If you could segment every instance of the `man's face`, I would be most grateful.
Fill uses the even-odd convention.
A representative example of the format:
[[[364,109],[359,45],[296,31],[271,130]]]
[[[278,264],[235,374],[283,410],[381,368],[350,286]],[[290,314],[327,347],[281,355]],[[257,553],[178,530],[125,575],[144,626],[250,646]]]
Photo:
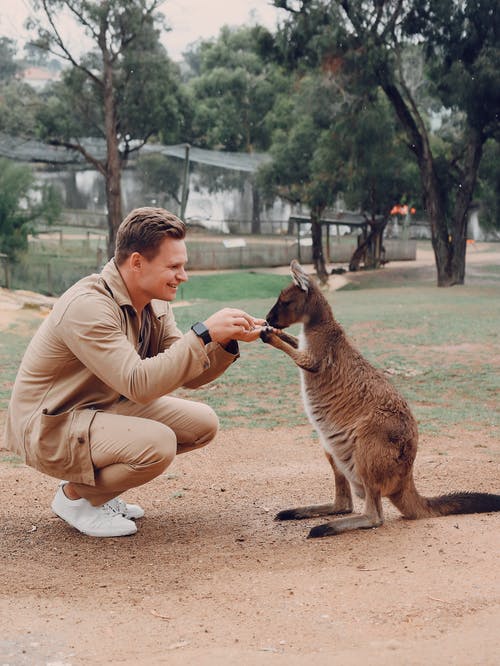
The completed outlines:
[[[165,238],[162,242],[158,253],[150,262],[142,255],[141,268],[139,277],[140,289],[149,300],[156,299],[171,301],[175,299],[178,285],[188,280],[185,270],[185,265],[187,261],[187,252],[184,240],[171,238]]]

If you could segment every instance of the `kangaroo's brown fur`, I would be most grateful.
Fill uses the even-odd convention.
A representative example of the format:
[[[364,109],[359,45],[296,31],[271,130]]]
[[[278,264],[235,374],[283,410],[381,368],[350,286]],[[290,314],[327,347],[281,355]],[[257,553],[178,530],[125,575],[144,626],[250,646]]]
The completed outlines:
[[[413,465],[417,450],[418,434],[416,422],[407,403],[388,379],[368,362],[349,342],[343,329],[335,319],[327,300],[296,261],[292,261],[291,267],[294,283],[284,289],[266,318],[269,325],[261,334],[263,341],[288,354],[301,369],[302,390],[305,409],[320,438],[335,477],[335,498],[333,504],[305,506],[281,511],[275,518],[285,520],[352,513],[352,490],[365,501],[364,514],[341,517],[312,529],[309,537],[322,537],[354,529],[375,527],[383,524],[382,497],[388,497],[407,519],[463,513],[500,511],[500,495],[462,492],[431,498],[422,497],[414,486]],[[280,330],[298,322],[304,323],[300,340]]]

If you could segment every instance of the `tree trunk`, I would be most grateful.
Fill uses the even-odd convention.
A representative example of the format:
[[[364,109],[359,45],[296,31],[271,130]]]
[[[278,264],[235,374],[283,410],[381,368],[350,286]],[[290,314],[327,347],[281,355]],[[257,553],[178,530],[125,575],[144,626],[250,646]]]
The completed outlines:
[[[378,268],[384,263],[383,256],[384,252],[383,245],[383,234],[388,222],[388,218],[380,220],[372,219],[369,223],[371,228],[369,234],[357,248],[352,255],[349,264],[349,270],[353,272],[358,271],[363,260],[365,269],[374,269]]]
[[[116,106],[113,91],[113,74],[112,65],[108,53],[103,51],[103,84],[105,127],[107,150],[107,158],[105,168],[105,175],[107,206],[108,234],[108,259],[114,255],[116,234],[118,227],[122,220],[121,182],[121,163],[117,135],[117,121]]]
[[[251,234],[261,234],[260,207],[260,194],[258,189],[253,182],[252,185],[252,211]]]
[[[446,191],[446,185],[441,183],[436,171],[428,134],[424,124],[419,118],[414,101],[410,106],[405,102],[396,86],[391,82],[382,79],[381,84],[399,119],[408,136],[410,146],[417,157],[421,178],[425,211],[431,226],[432,241],[437,271],[437,283],[439,287],[445,287],[463,284],[465,279],[466,240],[468,211],[471,203],[483,146],[483,139],[479,131],[470,127],[467,130],[468,142],[465,147],[463,162],[460,171],[462,176],[456,192]],[[447,212],[446,199],[452,200],[454,195],[454,208],[452,212]]]
[[[322,211],[322,209],[314,208],[311,211],[311,226],[312,242],[313,264],[321,284],[326,284],[328,281],[328,275],[325,264],[323,252],[322,233],[322,228],[320,220]]]
[[[108,258],[112,258],[114,254],[115,248],[116,232],[122,220],[121,185],[121,169],[119,156],[117,151],[117,160],[110,160],[111,155],[108,148],[108,160],[105,179],[106,179],[107,212],[108,230]]]
[[[483,147],[483,143],[478,132],[470,129],[470,140],[466,147],[462,172],[462,177],[456,192],[453,211],[447,217],[442,202],[444,198],[439,186],[439,181],[433,169],[428,173],[421,169],[424,194],[424,199],[432,230],[432,242],[436,261],[438,286],[444,287],[464,284],[465,278],[467,232],[468,214],[473,194]]]

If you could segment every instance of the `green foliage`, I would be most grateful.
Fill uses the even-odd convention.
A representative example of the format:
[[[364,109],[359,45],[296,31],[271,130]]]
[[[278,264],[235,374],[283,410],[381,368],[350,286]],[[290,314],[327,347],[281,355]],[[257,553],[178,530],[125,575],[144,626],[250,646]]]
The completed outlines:
[[[469,127],[479,129],[487,139],[499,131],[498,111],[500,82],[500,26],[497,3],[493,0],[477,0],[466,2],[457,2],[453,0],[430,1],[414,1],[404,20],[403,26],[408,36],[420,38],[425,45],[430,76],[435,83],[436,90],[445,107],[464,110]]]
[[[348,206],[366,212],[370,219],[377,215],[387,216],[393,204],[405,200],[415,201],[420,197],[418,174],[414,161],[397,129],[387,102],[376,90],[362,96],[342,96],[330,77],[320,74],[310,74],[297,81],[294,96],[281,97],[268,121],[275,126],[271,151],[273,162],[262,167],[258,177],[261,185],[271,197],[277,193],[294,203],[299,203],[321,210],[332,205],[341,192]]]
[[[432,228],[439,286],[450,286],[464,282],[467,214],[473,196],[482,147],[487,138],[499,136],[500,124],[498,113],[500,82],[500,27],[497,3],[492,0],[457,2],[453,0],[413,0],[409,2],[367,2],[363,0],[329,2],[325,0],[275,0],[274,4],[289,11],[288,18],[278,31],[277,40],[285,57],[300,71],[306,65],[309,71],[328,71],[332,79],[351,94],[364,96],[379,85],[387,97],[418,163],[422,184],[423,202]],[[429,149],[432,143],[429,115],[437,110],[441,119],[449,112],[455,121],[452,133],[445,122],[440,138],[440,152],[436,154]],[[410,66],[409,53],[414,59],[420,48],[426,66],[421,69]],[[429,93],[435,97],[434,102],[429,105]]]
[[[16,79],[13,79],[4,84],[0,83],[0,131],[12,136],[28,136],[32,135],[36,132],[37,116],[42,102],[40,96],[36,93],[32,87]]]
[[[180,160],[156,153],[150,154],[141,154],[137,162],[137,172],[143,184],[145,199],[156,199],[156,205],[166,207],[169,200],[173,199],[180,205],[179,191],[182,183],[182,176],[183,164]]]
[[[405,202],[414,204],[421,201],[420,181],[417,165],[401,133],[396,124],[387,100],[377,91],[375,95],[362,98],[356,101],[351,110],[339,119],[339,129],[336,134],[345,145],[345,152],[349,170],[344,192],[344,197],[348,207],[352,209],[360,208],[371,220],[378,216],[386,218],[395,203]]]
[[[186,139],[186,126],[189,122],[189,101],[187,93],[181,86],[180,70],[177,65],[170,60],[166,52],[159,42],[157,33],[151,25],[150,31],[143,30],[132,43],[130,48],[125,48],[117,76],[116,98],[118,102],[118,124],[124,136],[144,139],[156,135],[164,143],[174,143]]]
[[[16,59],[16,47],[14,41],[8,38],[0,37],[0,131],[12,135],[28,135],[34,133],[36,108],[40,105],[39,97],[31,87],[19,80],[16,76],[21,68],[20,62]]]
[[[65,68],[60,81],[53,84],[42,94],[43,105],[38,112],[37,118],[40,138],[51,141],[69,141],[75,137],[88,136],[103,136],[104,132],[102,91],[100,86],[93,80],[88,77],[83,70],[76,68]]]
[[[15,58],[17,50],[14,40],[6,37],[0,37],[0,84],[2,84],[13,79],[16,74],[19,70],[19,64],[17,63]]]
[[[94,49],[80,58],[71,61],[71,67],[65,70],[61,83],[55,85],[44,95],[45,105],[38,115],[41,137],[67,141],[76,136],[106,136],[105,117],[105,99],[112,103],[115,115],[116,132],[125,152],[130,149],[129,139],[144,140],[156,135],[166,142],[175,142],[184,137],[187,98],[180,86],[180,73],[177,66],[169,59],[159,40],[159,29],[163,19],[152,11],[158,3],[150,3],[140,0],[123,3],[114,0],[106,3],[84,2],[72,3],[80,16],[82,29],[91,28],[94,42]],[[39,38],[37,45],[43,49],[63,49],[53,30],[46,30],[38,23]],[[55,12],[56,0],[48,3],[49,11]],[[71,44],[64,44],[64,49],[71,53]],[[57,25],[57,16],[52,12],[53,18]]]
[[[163,21],[157,10],[161,0],[108,0],[104,2],[84,0],[45,0],[35,6],[43,11],[31,18],[38,31],[37,47],[58,54],[71,65],[64,74],[61,84],[47,95],[45,107],[38,115],[41,137],[77,151],[104,176],[106,183],[108,230],[108,255],[112,256],[116,232],[123,218],[120,192],[121,172],[130,154],[154,137],[171,143],[182,138],[186,123],[187,96],[181,91],[179,70],[170,60],[160,42],[159,36]],[[62,38],[60,30],[61,10],[67,7],[82,29],[91,39],[94,49],[79,58],[72,44]],[[104,157],[84,148],[79,141],[81,137],[104,138],[106,143],[106,153]]]
[[[202,147],[248,152],[267,149],[270,140],[266,118],[278,93],[287,89],[289,79],[276,64],[267,62],[261,57],[260,48],[265,31],[259,27],[232,29],[224,26],[217,40],[201,42],[187,57],[195,73],[189,82],[193,100],[194,112],[192,123],[193,142]]]
[[[490,139],[485,145],[482,159],[479,171],[479,176],[476,191],[476,196],[480,203],[480,211],[479,213],[482,227],[486,229],[500,229],[500,142]]]
[[[297,82],[294,95],[281,98],[268,123],[275,126],[271,148],[272,162],[263,166],[258,175],[258,181],[271,198],[277,194],[294,203],[298,203],[321,209],[333,204],[336,196],[344,183],[342,157],[331,126],[334,121],[336,107],[332,108],[334,92],[325,77],[310,75]],[[284,108],[288,111],[285,117]]]
[[[277,59],[291,69],[297,68],[302,73],[320,67],[325,54],[336,40],[335,35],[342,21],[339,7],[339,3],[320,0],[274,0],[274,6],[290,10],[290,19],[283,22],[275,37],[275,46],[273,53]]]
[[[52,187],[35,187],[33,174],[30,168],[17,164],[0,157],[0,252],[7,254],[12,259],[17,259],[21,251],[27,248],[27,236],[32,230],[35,221],[43,221],[47,224],[53,223],[58,217],[61,207],[60,198]]]

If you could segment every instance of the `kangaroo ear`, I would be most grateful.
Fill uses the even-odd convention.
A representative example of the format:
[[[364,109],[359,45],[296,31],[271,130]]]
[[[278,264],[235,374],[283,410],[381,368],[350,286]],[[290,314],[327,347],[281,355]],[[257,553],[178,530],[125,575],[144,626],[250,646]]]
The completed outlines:
[[[307,292],[309,288],[309,277],[298,262],[294,259],[290,263],[291,272],[294,284],[299,287],[302,291]]]

